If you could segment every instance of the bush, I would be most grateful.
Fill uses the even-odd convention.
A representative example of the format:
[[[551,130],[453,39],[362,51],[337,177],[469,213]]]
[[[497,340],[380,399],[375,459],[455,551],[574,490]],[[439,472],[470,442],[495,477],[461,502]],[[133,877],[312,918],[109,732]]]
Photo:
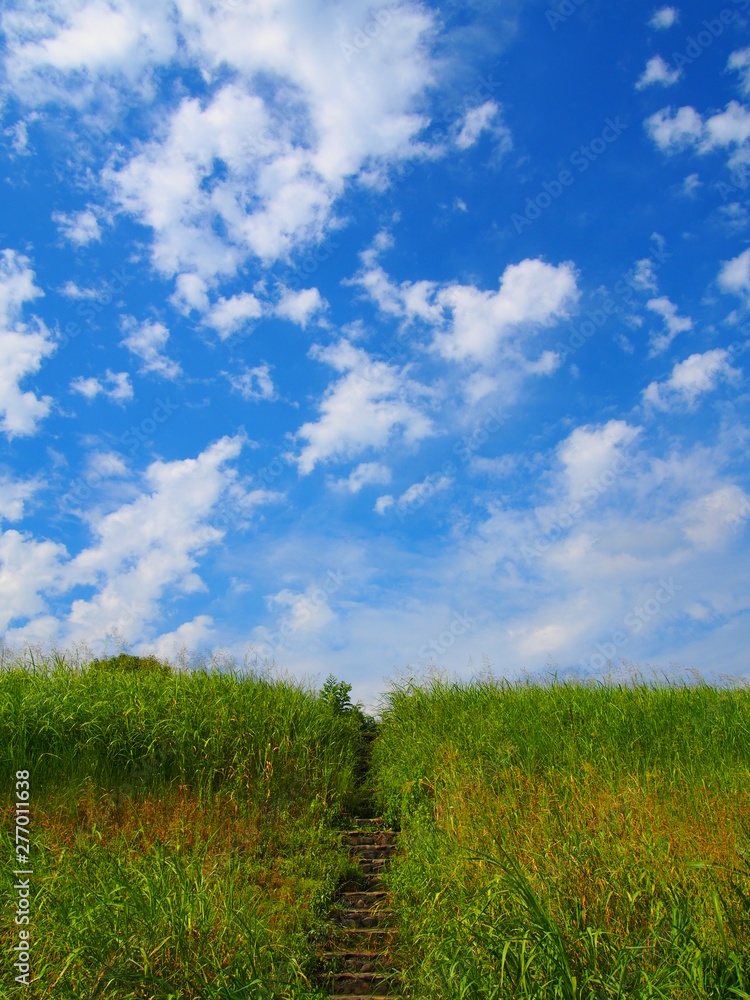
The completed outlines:
[[[116,656],[105,659],[96,659],[91,662],[89,669],[122,673],[129,673],[152,674],[164,676],[171,676],[172,672],[169,666],[161,662],[151,655],[143,657],[126,653],[122,653]]]

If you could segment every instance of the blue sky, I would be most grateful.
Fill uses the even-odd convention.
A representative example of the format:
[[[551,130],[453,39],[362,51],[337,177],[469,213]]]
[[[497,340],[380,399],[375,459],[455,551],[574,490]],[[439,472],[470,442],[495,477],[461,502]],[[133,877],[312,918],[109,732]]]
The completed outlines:
[[[467,677],[485,668],[508,677],[548,670],[603,677],[626,661],[648,670],[696,669],[708,680],[748,676],[748,360],[750,356],[750,32],[750,0],[669,5],[582,0],[420,3],[307,0],[10,0],[2,12],[3,211],[0,226],[0,623],[7,644],[178,654],[207,648],[275,663],[300,678],[343,677],[369,705],[388,678],[437,666]]]

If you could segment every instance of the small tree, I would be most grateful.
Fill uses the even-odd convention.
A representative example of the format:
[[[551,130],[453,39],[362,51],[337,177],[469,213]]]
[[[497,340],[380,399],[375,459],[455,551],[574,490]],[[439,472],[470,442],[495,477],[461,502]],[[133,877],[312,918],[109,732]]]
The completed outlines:
[[[350,711],[356,706],[352,706],[349,694],[352,686],[344,681],[338,682],[335,676],[331,673],[326,680],[321,693],[322,700],[331,707],[336,714],[342,714]]]

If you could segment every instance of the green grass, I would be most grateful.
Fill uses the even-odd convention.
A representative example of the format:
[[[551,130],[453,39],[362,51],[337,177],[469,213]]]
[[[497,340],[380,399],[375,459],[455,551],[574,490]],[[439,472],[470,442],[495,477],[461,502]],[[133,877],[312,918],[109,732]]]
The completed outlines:
[[[32,986],[15,988],[7,958],[0,995],[35,1000],[231,1000],[315,997],[316,955],[326,936],[331,902],[352,868],[337,834],[348,813],[374,794],[388,822],[399,828],[402,852],[387,875],[401,929],[394,963],[402,965],[405,996],[420,1000],[667,998],[750,999],[750,690],[666,684],[603,685],[413,682],[390,687],[377,725],[349,702],[349,686],[330,677],[321,692],[287,680],[226,669],[173,670],[153,658],[120,657],[90,664],[57,655],[13,659],[0,646],[0,851],[11,864],[0,867],[0,946],[8,957],[17,938],[12,874],[14,771],[29,769],[32,807]]]
[[[353,870],[335,832],[348,800],[352,800],[367,741],[363,714],[349,705],[345,684],[319,693],[290,682],[223,672],[174,673],[155,661],[122,657],[103,663],[74,665],[59,657],[30,664],[6,663],[0,677],[0,770],[4,783],[0,851],[11,862],[14,855],[12,777],[19,768],[30,771],[32,814],[32,986],[12,986],[4,995],[36,998],[175,998],[312,997],[316,940],[325,932],[327,915],[339,884]],[[0,947],[7,958],[17,940],[12,873],[4,864],[1,877]],[[2,979],[13,984],[9,960]]]
[[[384,814],[400,827],[405,853],[388,875],[401,925],[401,952],[408,995],[417,998],[503,998],[750,997],[750,690],[666,685],[611,686],[456,683],[434,680],[394,687],[385,698],[382,729],[373,751],[373,769]]]

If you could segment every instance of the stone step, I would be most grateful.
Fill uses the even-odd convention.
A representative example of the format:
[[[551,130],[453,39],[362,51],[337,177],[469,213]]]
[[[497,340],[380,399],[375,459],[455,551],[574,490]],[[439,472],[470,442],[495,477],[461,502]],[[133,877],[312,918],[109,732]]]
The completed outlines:
[[[395,912],[391,909],[383,909],[376,912],[366,911],[368,910],[347,909],[336,912],[334,916],[334,923],[346,927],[355,927],[368,928],[385,927],[389,919],[393,918]]]
[[[323,953],[322,959],[326,966],[338,972],[352,972],[373,973],[378,972],[382,973],[387,971],[388,954],[375,951],[345,951],[331,951]]]
[[[380,997],[389,995],[391,990],[395,984],[393,975],[385,975],[381,973],[360,973],[352,972],[334,974],[329,980],[333,996],[347,995],[361,997]]]
[[[375,842],[391,843],[397,836],[396,831],[385,829],[380,829],[376,830],[370,829],[355,829],[351,830],[342,831],[342,836],[356,842],[361,843],[371,840]]]
[[[340,898],[346,901],[350,909],[370,909],[376,903],[387,898],[387,892],[383,890],[368,891],[356,890],[342,893]]]
[[[381,858],[370,858],[368,859],[363,859],[360,863],[360,869],[363,874],[368,875],[380,875],[384,870],[387,864],[387,859]]]
[[[330,945],[341,950],[360,951],[376,951],[383,952],[392,943],[397,931],[397,927],[377,927],[367,928],[338,926],[331,937]]]
[[[350,848],[351,855],[364,859],[390,858],[395,853],[396,849],[395,845],[374,845],[358,846],[360,845]]]

